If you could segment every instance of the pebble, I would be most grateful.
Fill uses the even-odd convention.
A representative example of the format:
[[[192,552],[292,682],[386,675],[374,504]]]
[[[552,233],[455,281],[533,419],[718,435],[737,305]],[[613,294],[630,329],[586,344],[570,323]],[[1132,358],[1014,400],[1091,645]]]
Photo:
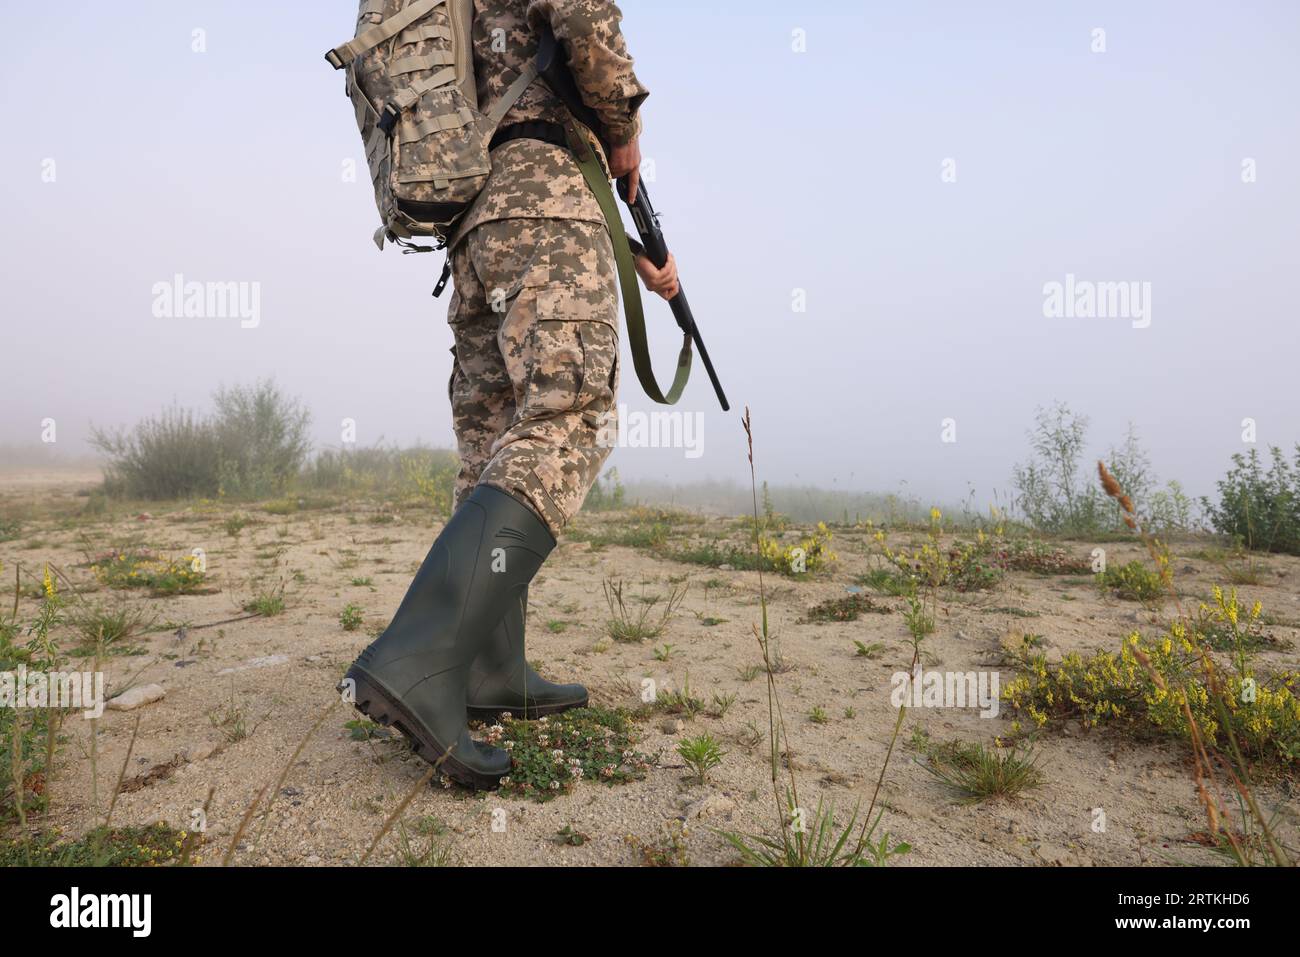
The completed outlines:
[[[132,688],[109,700],[106,706],[109,710],[122,711],[130,711],[161,700],[167,695],[165,690],[160,684],[150,684]]]
[[[211,756],[216,750],[215,744],[205,742],[192,747],[182,749],[181,754],[184,759],[188,762],[196,762],[204,760]]]
[[[730,817],[737,807],[736,801],[726,796],[719,794],[713,794],[697,800],[687,805],[683,812],[683,819],[688,820],[720,816]]]

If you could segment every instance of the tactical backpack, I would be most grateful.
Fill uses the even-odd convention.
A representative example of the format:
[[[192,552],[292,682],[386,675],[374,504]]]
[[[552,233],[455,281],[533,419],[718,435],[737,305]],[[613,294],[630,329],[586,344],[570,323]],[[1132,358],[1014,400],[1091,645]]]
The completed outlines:
[[[473,0],[361,0],[356,37],[326,54],[328,63],[347,72],[347,90],[361,134],[383,226],[373,236],[381,251],[387,238],[413,250],[426,250],[407,241],[413,237],[437,237],[442,245],[456,222],[482,190],[490,172],[489,143],[501,120],[537,76],[536,63],[530,63],[495,104],[481,112],[474,75],[471,32],[474,13]]]
[[[664,392],[653,376],[633,256],[609,182],[608,171],[594,147],[599,120],[584,105],[559,57],[559,46],[550,28],[543,28],[538,58],[528,63],[495,104],[481,112],[473,66],[472,36],[475,0],[362,0],[355,38],[325,54],[330,65],[347,71],[347,90],[363,140],[382,224],[373,239],[382,251],[386,240],[402,245],[406,252],[427,252],[434,248],[409,242],[414,237],[435,237],[444,249],[456,223],[483,189],[491,172],[490,145],[499,124],[531,83],[541,75],[572,114],[562,137],[601,208],[610,233],[636,374],[648,396],[657,403],[674,404],[683,392],[691,369],[692,339],[699,336],[682,292],[674,301],[674,310],[684,334],[673,384]],[[645,197],[641,224],[658,231],[657,220]],[[433,292],[436,297],[444,290],[450,274],[450,257]],[[725,411],[728,407],[706,355],[701,351]],[[659,236],[660,266],[668,252]]]

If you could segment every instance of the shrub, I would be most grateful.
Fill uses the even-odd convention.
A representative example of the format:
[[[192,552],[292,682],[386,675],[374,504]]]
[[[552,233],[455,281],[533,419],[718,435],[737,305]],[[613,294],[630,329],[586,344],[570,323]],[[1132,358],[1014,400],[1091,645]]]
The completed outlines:
[[[218,438],[210,423],[187,410],[172,407],[156,417],[143,420],[130,432],[111,433],[92,427],[91,443],[110,458],[105,470],[105,490],[112,494],[147,500],[216,496],[220,486],[221,453]]]
[[[918,549],[891,548],[883,530],[878,530],[874,536],[883,556],[896,570],[894,578],[879,576],[869,583],[886,591],[895,581],[902,594],[913,595],[920,587],[933,591],[944,586],[963,592],[986,590],[998,584],[1003,576],[1003,569],[998,563],[994,544],[1000,540],[1000,532],[994,537],[986,536],[981,529],[976,542],[954,542],[948,546],[941,544],[942,514],[938,508],[932,508],[928,538]]]
[[[582,506],[582,511],[593,512],[618,510],[626,507],[626,491],[619,478],[617,469],[611,468],[593,484]]]
[[[1219,502],[1212,505],[1207,498],[1202,501],[1212,527],[1217,531],[1240,540],[1250,549],[1300,555],[1300,445],[1297,445],[1295,464],[1288,463],[1281,448],[1270,447],[1271,464],[1265,473],[1258,452],[1253,449],[1246,455],[1236,454],[1232,456],[1233,467],[1224,479],[1218,482]]]
[[[1123,599],[1144,602],[1152,601],[1160,597],[1165,590],[1166,583],[1160,572],[1154,571],[1141,561],[1135,560],[1121,566],[1112,566],[1096,576],[1099,587],[1112,592],[1118,597]]]
[[[818,522],[811,535],[801,540],[798,545],[783,546],[773,538],[759,536],[759,551],[768,568],[790,577],[794,577],[821,569],[838,559],[830,547],[833,534],[824,522]]]
[[[204,588],[206,574],[198,568],[195,560],[181,561],[157,555],[147,549],[123,549],[109,552],[94,559],[89,565],[97,579],[105,586],[112,589],[148,589],[152,595],[175,595],[200,593]]]
[[[459,472],[459,459],[445,452],[421,449],[402,455],[403,471],[407,481],[421,499],[438,515],[450,515],[453,509],[456,484]]]
[[[109,458],[105,470],[105,490],[117,495],[152,500],[225,495],[248,497],[264,496],[283,489],[300,471],[309,449],[307,434],[310,416],[297,400],[287,397],[270,381],[248,388],[221,389],[214,395],[215,415],[204,416],[176,407],[138,423],[132,430],[112,432],[92,427],[90,442]]]
[[[1173,622],[1164,635],[1150,641],[1135,631],[1124,642],[1118,654],[1104,651],[1088,657],[1073,652],[1051,667],[1042,654],[1025,657],[1027,672],[1016,677],[1003,691],[1003,697],[1018,716],[1012,727],[1020,731],[1021,715],[1040,728],[1052,719],[1077,718],[1087,727],[1121,722],[1162,733],[1190,739],[1186,707],[1202,734],[1214,747],[1234,743],[1250,758],[1288,767],[1300,760],[1300,673],[1286,670],[1270,675],[1257,674],[1251,652],[1251,627],[1263,614],[1258,604],[1248,611],[1240,605],[1235,590],[1227,595],[1215,587],[1215,606],[1202,605],[1202,615],[1232,633],[1233,658],[1228,673],[1207,679],[1198,630],[1181,621]]]
[[[1067,534],[1090,534],[1120,530],[1123,526],[1123,513],[1100,493],[1082,468],[1090,420],[1058,402],[1050,409],[1038,409],[1029,437],[1034,455],[1028,463],[1016,466],[1013,475],[1017,506],[1033,527],[1045,531]],[[1193,526],[1192,503],[1177,482],[1169,482],[1163,490],[1157,490],[1157,480],[1135,429],[1131,425],[1121,446],[1111,448],[1107,458],[1113,473],[1132,500],[1144,503],[1140,516],[1143,526],[1153,531],[1187,530]]]
[[[238,497],[259,498],[279,493],[298,475],[310,450],[308,435],[311,415],[298,400],[285,396],[274,383],[268,380],[251,387],[220,388],[213,397],[216,410],[213,426],[221,451],[221,492]]]

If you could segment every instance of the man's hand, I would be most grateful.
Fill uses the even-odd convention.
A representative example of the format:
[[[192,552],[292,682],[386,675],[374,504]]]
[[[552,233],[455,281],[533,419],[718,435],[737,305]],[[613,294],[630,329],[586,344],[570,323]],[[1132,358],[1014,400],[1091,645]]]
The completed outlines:
[[[638,136],[625,145],[611,147],[608,158],[612,176],[616,179],[627,177],[628,183],[628,204],[635,202],[639,181],[639,170],[642,160]]]
[[[670,251],[666,265],[661,269],[657,268],[647,256],[638,256],[635,260],[635,267],[646,288],[666,300],[671,301],[679,292],[679,283],[675,259]]]

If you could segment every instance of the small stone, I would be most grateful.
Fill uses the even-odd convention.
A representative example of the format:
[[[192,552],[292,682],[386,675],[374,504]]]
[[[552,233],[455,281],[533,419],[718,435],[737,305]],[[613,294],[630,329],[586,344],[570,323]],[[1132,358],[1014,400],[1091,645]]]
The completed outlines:
[[[194,746],[182,749],[181,754],[182,758],[188,762],[196,762],[204,760],[211,756],[217,749],[215,744],[205,742]]]
[[[109,700],[106,706],[109,710],[122,711],[129,711],[162,700],[167,692],[160,684],[150,684],[132,688]]]
[[[683,819],[688,820],[722,816],[729,818],[737,806],[735,801],[725,795],[716,794],[705,797],[688,804],[683,811]]]
[[[673,735],[681,733],[685,728],[684,722],[679,719],[668,719],[661,723],[661,730],[664,734]]]

